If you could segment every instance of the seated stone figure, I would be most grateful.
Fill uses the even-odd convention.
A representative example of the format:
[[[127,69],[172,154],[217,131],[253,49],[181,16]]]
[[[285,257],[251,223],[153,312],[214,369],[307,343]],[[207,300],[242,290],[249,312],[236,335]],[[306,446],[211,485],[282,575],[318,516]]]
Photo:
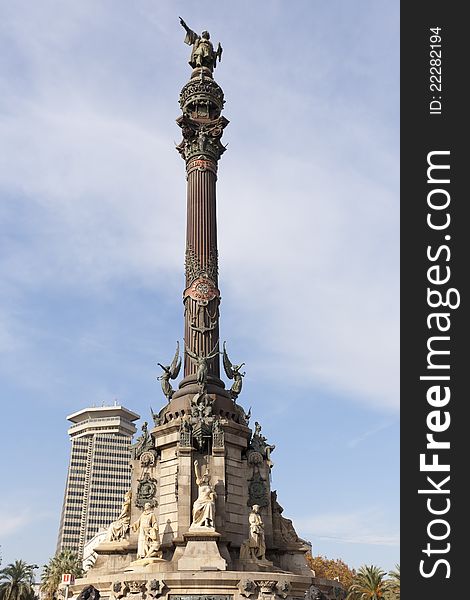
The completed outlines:
[[[131,501],[131,491],[128,491],[125,495],[121,511],[117,519],[111,523],[108,529],[107,540],[111,542],[124,540],[129,530],[130,523]]]

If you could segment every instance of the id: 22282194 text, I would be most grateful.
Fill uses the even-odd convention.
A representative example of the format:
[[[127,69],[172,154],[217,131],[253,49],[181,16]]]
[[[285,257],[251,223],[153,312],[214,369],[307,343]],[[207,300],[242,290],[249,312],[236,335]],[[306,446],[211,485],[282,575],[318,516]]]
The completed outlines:
[[[429,113],[432,115],[440,115],[442,111],[442,93],[443,89],[442,84],[442,36],[440,35],[442,28],[438,27],[434,27],[429,29],[429,88],[432,95],[429,105]]]

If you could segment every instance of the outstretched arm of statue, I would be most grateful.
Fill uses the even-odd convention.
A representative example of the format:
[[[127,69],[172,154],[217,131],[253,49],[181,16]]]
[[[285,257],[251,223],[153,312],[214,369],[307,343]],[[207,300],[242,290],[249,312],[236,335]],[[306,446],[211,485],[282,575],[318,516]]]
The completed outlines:
[[[179,17],[180,21],[181,26],[182,25],[186,32],[186,36],[184,42],[189,45],[191,45],[195,43],[195,42],[199,37],[196,33],[189,28],[185,22],[181,17]]]
[[[198,460],[195,460],[194,463],[194,467],[196,480],[196,484],[199,485],[200,483],[200,472],[199,467]]]
[[[179,17],[180,23],[187,32],[191,31],[185,22],[181,17]]]

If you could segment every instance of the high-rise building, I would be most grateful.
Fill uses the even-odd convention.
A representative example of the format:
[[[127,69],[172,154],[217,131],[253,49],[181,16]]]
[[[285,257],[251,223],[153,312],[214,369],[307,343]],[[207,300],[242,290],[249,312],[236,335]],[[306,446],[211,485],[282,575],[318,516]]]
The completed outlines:
[[[79,411],[66,418],[73,423],[68,431],[71,439],[71,449],[69,466],[58,538],[57,551],[69,548],[82,555],[84,546],[100,529],[108,526],[119,513],[123,496],[130,487],[131,475],[129,463],[131,441],[136,428],[133,422],[141,417],[123,406],[114,405],[88,408]]]

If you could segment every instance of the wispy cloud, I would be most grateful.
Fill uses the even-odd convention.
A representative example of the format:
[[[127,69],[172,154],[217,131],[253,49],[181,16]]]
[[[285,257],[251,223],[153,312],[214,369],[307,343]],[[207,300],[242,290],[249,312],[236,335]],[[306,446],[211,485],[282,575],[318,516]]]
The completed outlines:
[[[5,537],[18,532],[25,528],[33,519],[33,515],[31,511],[26,509],[20,510],[11,508],[11,509],[2,508],[0,511],[0,535]]]
[[[393,425],[396,421],[386,421],[388,422],[383,422],[363,432],[359,435],[353,438],[346,443],[349,448],[354,448],[360,444],[367,439],[385,430]]]
[[[353,544],[364,544],[384,546],[399,546],[399,536],[398,531],[388,525],[386,516],[380,510],[370,509],[371,510],[354,511],[342,513],[325,513],[309,517],[297,518],[295,522],[297,529],[305,535],[309,535],[313,538]]]

